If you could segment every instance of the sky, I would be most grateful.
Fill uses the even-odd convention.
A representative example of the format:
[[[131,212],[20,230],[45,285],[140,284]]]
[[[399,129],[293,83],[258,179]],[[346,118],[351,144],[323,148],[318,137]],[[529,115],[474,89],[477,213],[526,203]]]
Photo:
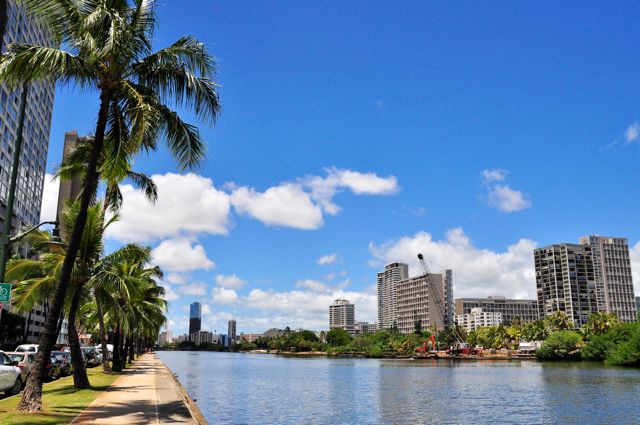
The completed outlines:
[[[189,33],[199,39],[216,56],[223,111],[214,128],[199,123],[208,148],[205,164],[190,172],[180,171],[166,149],[136,160],[135,169],[153,175],[160,193],[157,205],[150,205],[129,182],[123,182],[124,202],[120,221],[108,229],[108,251],[135,240],[153,247],[154,261],[163,268],[170,330],[177,336],[188,329],[188,305],[198,299],[203,305],[203,329],[226,333],[228,319],[237,319],[238,332],[260,332],[273,327],[328,329],[328,305],[342,297],[356,304],[356,321],[376,321],[375,273],[394,260],[410,263],[410,274],[418,274],[417,253],[423,253],[432,272],[453,269],[454,297],[499,295],[535,299],[533,249],[553,243],[574,242],[588,233],[629,238],[636,295],[640,295],[640,232],[637,220],[640,203],[640,71],[638,7],[636,2],[445,2],[314,2],[163,0],[158,3],[159,26],[153,45],[160,48]],[[75,128],[81,135],[95,131],[97,93],[58,86],[55,103],[47,170],[51,171],[60,163],[64,132]],[[55,212],[56,183],[46,180],[42,218]]]

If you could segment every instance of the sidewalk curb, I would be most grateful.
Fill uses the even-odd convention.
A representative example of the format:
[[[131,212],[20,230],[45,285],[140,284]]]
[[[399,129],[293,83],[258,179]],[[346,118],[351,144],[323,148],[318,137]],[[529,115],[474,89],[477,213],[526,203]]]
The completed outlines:
[[[154,352],[154,355],[169,372],[182,398],[184,403],[195,422],[199,425],[208,425],[208,423],[199,409],[196,403],[190,397],[185,389],[179,381],[177,377],[164,363]]]

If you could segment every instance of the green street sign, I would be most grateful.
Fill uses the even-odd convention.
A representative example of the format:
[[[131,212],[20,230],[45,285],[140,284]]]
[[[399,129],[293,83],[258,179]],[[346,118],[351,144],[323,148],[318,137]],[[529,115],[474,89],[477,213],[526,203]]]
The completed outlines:
[[[5,302],[10,302],[10,296],[11,292],[12,284],[8,283],[0,283],[0,303]]]

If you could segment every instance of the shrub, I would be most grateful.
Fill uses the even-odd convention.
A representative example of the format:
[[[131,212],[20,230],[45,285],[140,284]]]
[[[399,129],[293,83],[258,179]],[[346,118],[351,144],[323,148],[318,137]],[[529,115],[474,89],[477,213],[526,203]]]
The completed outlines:
[[[581,341],[580,334],[574,331],[564,330],[552,332],[544,342],[542,346],[536,353],[537,358],[541,360],[560,360],[571,359],[579,356],[578,345]]]
[[[599,361],[608,360],[614,351],[617,351],[618,347],[633,339],[635,336],[640,338],[640,323],[627,323],[625,324],[618,324],[609,330],[602,334],[593,336],[582,350],[582,358],[585,360]],[[622,355],[620,352],[616,356]]]

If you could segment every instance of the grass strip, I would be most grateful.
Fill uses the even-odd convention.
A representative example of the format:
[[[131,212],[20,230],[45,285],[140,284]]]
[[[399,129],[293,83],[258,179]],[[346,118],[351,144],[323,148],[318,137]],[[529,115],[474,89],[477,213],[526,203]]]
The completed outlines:
[[[35,414],[22,414],[16,412],[16,408],[22,394],[0,400],[0,425],[13,425],[68,424],[119,377],[119,374],[104,374],[101,365],[87,370],[92,389],[74,389],[73,384],[73,376],[65,377],[44,385],[43,390],[43,401],[42,412]]]

